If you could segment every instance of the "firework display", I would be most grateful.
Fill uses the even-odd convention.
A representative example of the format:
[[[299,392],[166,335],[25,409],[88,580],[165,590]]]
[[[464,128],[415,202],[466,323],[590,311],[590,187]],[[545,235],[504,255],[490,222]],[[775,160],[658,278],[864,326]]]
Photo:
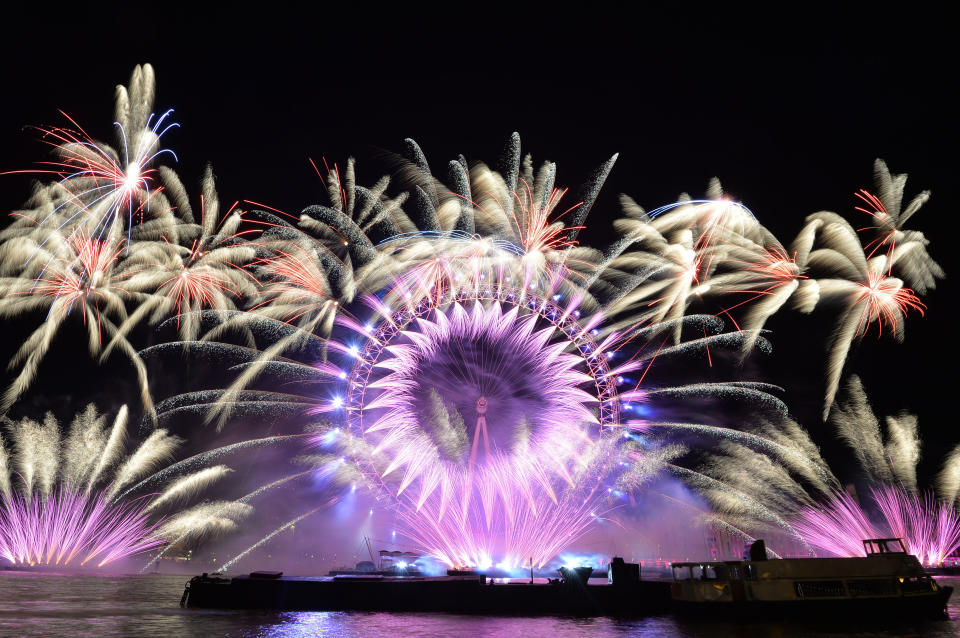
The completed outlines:
[[[148,491],[142,488],[153,483],[157,470],[173,453],[182,440],[161,429],[154,430],[141,444],[127,453],[125,443],[127,411],[124,406],[110,424],[91,405],[76,416],[62,441],[60,424],[50,415],[41,423],[27,419],[16,423],[7,420],[4,424],[11,437],[14,451],[0,447],[0,489],[4,496],[0,511],[0,554],[14,565],[103,566],[119,559],[195,538],[230,531],[250,510],[241,503],[220,502],[213,506],[183,507],[196,494],[232,471],[225,465],[212,465],[180,474]]]
[[[0,408],[12,414],[30,393],[63,327],[78,321],[86,331],[89,355],[100,364],[119,357],[135,374],[142,421],[139,446],[123,460],[126,408],[109,431],[91,406],[64,434],[56,421],[5,420],[0,455],[0,554],[13,563],[105,563],[134,554],[158,555],[243,524],[258,528],[257,496],[300,484],[305,506],[237,556],[228,566],[306,518],[320,518],[357,494],[389,515],[406,543],[451,567],[542,567],[666,480],[680,481],[706,501],[698,521],[747,541],[762,533],[813,554],[856,555],[862,538],[896,534],[926,563],[939,563],[960,544],[960,453],[948,455],[935,496],[917,487],[918,421],[908,414],[888,418],[886,440],[855,376],[838,396],[854,344],[872,328],[902,340],[907,315],[925,311],[921,298],[945,273],[928,254],[924,234],[903,227],[929,197],[925,191],[904,206],[905,177],[875,164],[876,191],[857,194],[872,225],[859,231],[835,212],[810,215],[792,244],[782,243],[714,180],[702,200],[687,197],[649,212],[624,195],[613,243],[597,250],[578,239],[618,156],[610,157],[575,193],[559,187],[554,163],[536,165],[513,134],[496,168],[458,157],[437,178],[419,145],[407,139],[396,171],[368,188],[358,184],[353,160],[320,173],[329,199],[294,216],[263,206],[222,209],[211,169],[205,171],[198,208],[177,175],[161,162],[175,156],[160,145],[172,113],[155,116],[153,70],[144,64],[117,94],[118,150],[97,142],[76,125],[41,131],[55,154],[32,198],[0,235],[0,316],[36,326],[8,363],[12,375]],[[765,358],[777,340],[766,328],[775,315],[790,311],[829,322],[821,414],[851,448],[869,484],[859,498],[846,492],[807,430],[792,420],[784,390],[740,365]],[[296,446],[288,458],[243,498],[184,504],[231,471],[214,461],[226,454],[276,445]],[[170,356],[197,362],[215,381],[191,387],[191,378],[155,403],[163,361]],[[218,443],[171,464],[180,439],[169,432],[185,420]]]
[[[845,487],[825,462],[807,432],[794,422],[784,422],[748,431],[708,432],[724,441],[700,466],[700,489],[714,506],[714,515],[726,525],[740,529],[764,530],[771,535],[799,540],[808,552],[820,555],[848,557],[862,555],[862,539],[892,536],[902,538],[910,553],[915,555],[926,565],[940,565],[960,544],[960,518],[953,504],[957,497],[955,452],[946,458],[936,483],[936,493],[919,488],[916,467],[921,454],[916,416],[906,413],[886,418],[886,432],[884,436],[858,377],[852,375],[844,391],[843,400],[832,409],[830,423],[850,448],[860,472],[855,481]]]

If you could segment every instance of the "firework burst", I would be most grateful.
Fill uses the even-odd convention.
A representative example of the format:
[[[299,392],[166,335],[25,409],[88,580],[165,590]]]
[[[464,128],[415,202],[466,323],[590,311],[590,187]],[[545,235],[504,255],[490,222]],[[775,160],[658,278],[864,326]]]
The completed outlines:
[[[699,469],[711,480],[693,482],[728,523],[752,532],[799,538],[811,552],[833,556],[862,556],[864,539],[891,536],[902,538],[909,552],[926,565],[937,566],[960,545],[960,517],[955,509],[957,464],[957,454],[947,456],[937,487],[940,495],[918,489],[916,467],[921,454],[915,416],[904,413],[887,419],[885,437],[859,380],[855,376],[847,383],[843,397],[832,409],[831,421],[858,461],[867,488],[859,498],[851,486],[845,492],[806,433],[796,424],[781,423],[778,427],[765,426],[754,432],[708,430],[697,434],[718,437],[724,442]]]
[[[455,183],[448,188],[427,173],[420,148],[408,142],[409,170],[417,198],[386,198],[383,184],[368,190],[354,184],[352,166],[327,172],[331,205],[305,208],[297,226],[262,210],[248,214],[266,229],[254,243],[268,254],[250,265],[263,284],[263,300],[248,312],[225,316],[201,343],[208,353],[237,360],[235,383],[218,395],[212,415],[222,425],[245,414],[301,409],[316,420],[317,475],[364,488],[392,505],[406,538],[450,565],[482,565],[492,561],[512,567],[532,559],[541,566],[611,510],[613,489],[637,489],[654,474],[654,449],[646,450],[623,414],[641,406],[654,424],[657,400],[693,396],[699,401],[740,400],[782,410],[769,385],[706,383],[642,388],[642,377],[654,361],[743,347],[746,340],[769,347],[754,331],[725,332],[717,318],[680,312],[659,310],[663,286],[642,288],[655,275],[639,252],[627,253],[625,245],[605,254],[576,244],[575,236],[600,186],[595,182],[582,187],[580,199],[556,215],[563,190],[553,188],[554,168],[549,163],[535,174],[529,159],[520,164],[518,138],[512,138],[501,173],[478,164],[469,171],[452,167]],[[715,247],[741,208],[728,204],[732,211],[704,223],[712,237],[695,243],[704,254]],[[258,345],[254,350],[224,338],[239,327],[254,331]],[[669,346],[661,333],[665,328],[675,339]],[[601,183],[609,165],[596,174]]]
[[[156,186],[157,170],[154,165],[160,157],[168,154],[176,158],[170,150],[161,148],[160,141],[163,135],[180,125],[167,121],[173,111],[168,111],[157,117],[152,112],[155,89],[153,68],[149,64],[135,67],[128,87],[118,86],[115,101],[115,125],[120,152],[94,139],[64,113],[75,129],[62,128],[40,129],[43,141],[51,146],[56,159],[44,163],[45,169],[14,172],[52,175],[60,179],[49,187],[60,195],[56,205],[39,209],[40,215],[22,214],[23,221],[28,225],[51,226],[60,229],[79,226],[85,228],[90,236],[101,237],[115,233],[118,227],[130,229],[148,214]]]
[[[152,410],[145,371],[134,349],[117,325],[127,320],[127,307],[118,267],[133,245],[133,230],[140,222],[171,223],[171,208],[156,183],[158,170],[152,165],[167,152],[159,147],[160,138],[176,124],[167,123],[170,111],[155,119],[151,112],[155,85],[151,66],[135,67],[128,87],[118,87],[116,94],[116,123],[121,153],[96,141],[82,130],[53,129],[44,131],[44,139],[53,146],[55,158],[41,173],[56,175],[59,180],[39,186],[30,210],[14,213],[14,222],[0,234],[0,256],[4,276],[0,285],[0,315],[11,317],[42,309],[47,311],[46,321],[31,335],[10,362],[10,368],[21,368],[4,395],[2,408],[6,410],[31,386],[55,336],[68,317],[78,315],[88,328],[91,355],[101,354],[105,339],[125,354],[135,366],[145,407]]]
[[[807,434],[789,419],[776,385],[746,381],[698,382],[690,359],[719,367],[771,349],[763,333],[769,319],[785,309],[833,314],[823,406],[873,479],[875,501],[892,533],[902,533],[930,561],[952,544],[960,472],[949,462],[938,481],[942,504],[916,492],[917,422],[906,414],[889,420],[886,443],[877,428],[843,425],[851,409],[833,404],[852,346],[873,326],[900,339],[908,312],[926,310],[920,298],[944,273],[927,252],[927,238],[903,226],[929,197],[924,191],[901,210],[905,180],[877,160],[875,193],[858,194],[873,222],[859,231],[834,212],[812,214],[793,243],[781,243],[713,179],[703,200],[686,197],[648,212],[623,195],[624,217],[612,223],[620,237],[602,251],[580,244],[578,236],[617,157],[611,157],[574,193],[557,186],[557,166],[522,156],[519,135],[512,135],[497,169],[458,156],[438,179],[417,143],[407,140],[394,177],[359,186],[353,160],[318,171],[329,199],[294,216],[251,202],[255,210],[221,209],[210,168],[203,177],[198,210],[176,173],[160,164],[170,113],[153,116],[154,72],[145,64],[116,93],[117,150],[94,140],[76,124],[42,131],[55,156],[41,172],[52,177],[0,235],[0,316],[45,315],[9,363],[16,376],[1,405],[7,411],[29,390],[62,325],[78,318],[87,331],[90,354],[102,361],[118,350],[134,364],[146,413],[160,425],[185,414],[224,426],[245,416],[279,434],[231,444],[154,471],[178,440],[157,429],[121,464],[121,445],[92,424],[79,428],[104,445],[96,471],[69,471],[73,442],[58,456],[56,427],[28,422],[8,425],[15,452],[3,451],[2,551],[11,562],[106,562],[234,526],[249,509],[246,500],[287,478],[266,485],[240,500],[178,509],[194,492],[226,474],[213,460],[232,450],[290,440],[310,440],[309,473],[319,482],[355,487],[392,508],[408,540],[450,565],[545,563],[617,505],[611,494],[634,494],[656,476],[674,475],[697,487],[714,506],[710,521],[745,538],[763,528],[815,546],[840,526],[866,532],[870,516],[845,494]],[[186,350],[204,358],[226,377],[221,389],[190,392],[163,400],[153,409],[144,360]],[[720,439],[719,454],[692,470],[689,438]],[[135,349],[143,325],[176,334],[179,341]],[[734,429],[716,415],[732,402],[757,425]],[[299,515],[251,547],[342,499],[324,494],[325,503]],[[669,374],[685,358],[679,383]],[[179,513],[160,520],[164,507]]]
[[[26,419],[19,422],[5,421],[6,428],[14,446],[11,454],[0,439],[0,555],[15,565],[102,566],[124,557],[141,554],[170,544],[210,534],[212,525],[223,523],[179,508],[199,491],[222,478],[231,470],[221,464],[179,474],[151,494],[127,489],[169,459],[181,441],[164,430],[154,430],[140,445],[126,453],[124,442],[127,417],[126,407],[122,408],[108,428],[105,415],[99,415],[92,405],[75,417],[65,438],[56,420],[49,414],[43,423]],[[232,526],[249,511],[249,506],[234,508]]]

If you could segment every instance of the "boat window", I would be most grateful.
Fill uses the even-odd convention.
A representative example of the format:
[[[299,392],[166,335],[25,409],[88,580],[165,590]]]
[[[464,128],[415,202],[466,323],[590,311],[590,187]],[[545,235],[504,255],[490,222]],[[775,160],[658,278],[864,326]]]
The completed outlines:
[[[706,565],[704,569],[704,580],[726,580],[726,566],[722,565]]]
[[[691,570],[693,580],[703,580],[704,570],[702,565],[696,565],[698,566],[693,566]]]
[[[842,580],[827,580],[825,581],[798,581],[794,583],[794,588],[797,596],[803,598],[838,597],[846,595]]]
[[[690,566],[686,565],[680,566],[673,566],[673,573],[674,579],[678,581],[683,580],[690,580],[691,577],[690,572]]]
[[[905,554],[906,550],[900,538],[890,538],[888,539],[868,539],[863,541],[865,552],[868,556],[875,554]]]
[[[753,580],[757,580],[757,571],[755,566],[751,564],[747,564],[745,568],[747,578]]]
[[[739,566],[731,565],[729,568],[729,575],[730,579],[735,580],[740,579],[740,573]]]
[[[847,588],[851,596],[865,596],[892,595],[896,594],[896,581],[890,577],[886,579],[880,579],[858,580],[847,581]]]

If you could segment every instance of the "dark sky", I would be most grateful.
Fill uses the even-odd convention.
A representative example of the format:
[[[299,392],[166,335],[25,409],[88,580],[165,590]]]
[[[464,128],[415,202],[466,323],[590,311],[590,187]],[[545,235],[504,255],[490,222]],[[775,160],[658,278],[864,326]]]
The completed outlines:
[[[918,410],[925,438],[935,447],[958,440],[951,399],[957,349],[952,327],[954,280],[949,226],[958,199],[956,102],[957,54],[947,15],[932,13],[865,14],[854,9],[751,14],[699,13],[693,8],[668,15],[645,9],[632,13],[596,3],[561,13],[547,6],[521,11],[474,3],[436,13],[414,4],[378,16],[372,6],[348,14],[330,6],[314,12],[197,13],[156,5],[103,16],[60,13],[7,19],[1,28],[0,171],[24,168],[45,157],[44,147],[25,125],[63,124],[57,109],[65,110],[95,136],[110,140],[113,86],[127,81],[134,63],[152,62],[159,82],[157,109],[173,108],[182,127],[164,139],[181,157],[177,169],[187,184],[196,184],[206,161],[213,162],[222,200],[250,199],[292,212],[324,198],[307,157],[342,163],[349,155],[358,158],[361,182],[372,183],[386,169],[381,150],[400,151],[405,136],[417,139],[436,168],[462,153],[469,159],[494,161],[511,131],[519,130],[526,151],[558,163],[558,183],[574,186],[614,151],[621,155],[581,238],[600,246],[610,239],[620,191],[650,209],[674,200],[683,190],[700,196],[714,174],[787,244],[809,214],[826,208],[854,218],[855,190],[872,187],[872,160],[882,156],[894,172],[909,172],[908,196],[929,187],[934,197],[911,224],[933,240],[932,253],[948,271],[948,279],[928,298],[928,317],[910,316],[905,345],[868,336],[853,362],[885,410]],[[773,339],[781,370],[817,371],[821,345],[801,334],[803,322],[785,322]],[[9,211],[26,199],[28,178],[0,177],[0,206]],[[928,458],[938,462],[943,452],[928,449]]]

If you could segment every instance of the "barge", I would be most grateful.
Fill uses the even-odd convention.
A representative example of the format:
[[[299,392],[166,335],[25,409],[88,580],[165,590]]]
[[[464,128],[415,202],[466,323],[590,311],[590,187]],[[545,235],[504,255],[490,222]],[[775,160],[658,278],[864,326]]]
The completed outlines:
[[[464,613],[469,614],[564,615],[592,616],[609,615],[645,615],[665,610],[670,602],[670,583],[666,581],[642,581],[639,577],[639,566],[615,558],[608,570],[608,582],[604,584],[589,583],[592,568],[560,569],[560,578],[542,582],[516,582],[522,579],[491,579],[480,573],[462,573],[445,576],[393,576],[381,574],[346,574],[324,577],[284,577],[280,572],[254,572],[246,576],[224,578],[206,574],[195,577],[188,582],[180,605],[192,608],[253,609],[298,611],[366,610]]]

